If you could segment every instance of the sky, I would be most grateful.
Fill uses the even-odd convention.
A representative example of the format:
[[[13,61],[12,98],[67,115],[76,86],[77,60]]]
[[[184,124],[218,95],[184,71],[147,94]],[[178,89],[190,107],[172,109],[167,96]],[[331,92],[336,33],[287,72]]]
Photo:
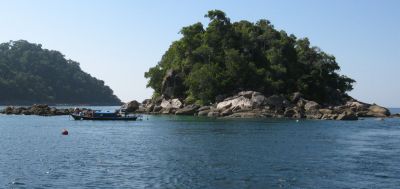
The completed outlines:
[[[208,21],[204,16],[208,10],[218,9],[224,11],[232,21],[248,20],[254,22],[260,19],[269,19],[277,30],[284,30],[289,34],[294,34],[299,38],[308,37],[313,45],[334,56],[341,67],[340,73],[349,76],[357,81],[349,94],[355,98],[370,103],[375,103],[389,107],[400,107],[400,43],[400,0],[316,0],[242,0],[145,0],[140,1],[128,0],[0,0],[0,43],[23,39],[33,43],[40,43],[45,48],[62,52],[66,58],[78,61],[84,71],[105,82],[122,101],[141,100],[151,97],[152,89],[146,88],[147,81],[143,74],[151,67],[157,64],[172,42],[181,38],[179,32],[181,28],[200,21],[207,26]]]

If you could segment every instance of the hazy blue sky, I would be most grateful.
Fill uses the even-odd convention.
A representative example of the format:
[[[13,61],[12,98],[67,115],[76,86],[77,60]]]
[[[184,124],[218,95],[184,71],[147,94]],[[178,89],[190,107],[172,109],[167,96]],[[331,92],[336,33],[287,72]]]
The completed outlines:
[[[240,1],[230,0],[150,0],[136,1],[110,0],[104,1],[96,0],[25,0],[0,0],[0,42],[23,39],[40,44],[45,48],[61,51],[68,58],[80,62],[82,69],[96,77],[105,81],[123,101],[135,99],[140,100],[150,97],[152,90],[145,87],[147,81],[143,76],[145,71],[156,64],[172,42],[180,38],[179,31],[182,27],[200,21],[207,24],[204,14],[210,9],[219,9],[225,11],[232,21],[247,20],[256,21],[262,18],[270,20],[277,29],[286,31],[299,37],[309,37],[312,44],[335,56],[342,69],[342,73],[356,80],[355,88],[350,94],[356,98],[370,103],[374,102],[391,107],[400,107],[400,37],[400,0],[333,0],[329,1],[317,0],[280,0],[275,1],[259,0],[246,0]]]

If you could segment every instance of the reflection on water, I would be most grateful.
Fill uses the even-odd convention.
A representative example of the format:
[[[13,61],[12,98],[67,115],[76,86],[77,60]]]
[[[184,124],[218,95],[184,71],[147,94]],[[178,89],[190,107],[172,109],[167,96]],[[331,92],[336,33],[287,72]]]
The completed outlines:
[[[74,121],[67,116],[49,117],[27,116],[0,116],[0,188],[144,188],[289,188],[398,188],[400,179],[400,152],[400,119],[387,119],[380,121],[369,119],[354,121],[305,121],[261,119],[227,120],[220,119],[198,118],[187,116],[145,116],[144,121],[128,122],[120,121],[114,122]],[[60,131],[64,128],[69,130],[70,136],[62,136]]]

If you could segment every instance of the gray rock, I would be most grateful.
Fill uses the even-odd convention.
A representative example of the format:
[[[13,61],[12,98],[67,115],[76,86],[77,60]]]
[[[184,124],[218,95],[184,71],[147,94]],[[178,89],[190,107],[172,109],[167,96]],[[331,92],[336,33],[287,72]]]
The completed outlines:
[[[152,103],[151,99],[146,99],[144,100],[143,100],[141,104],[145,106],[151,103]]]
[[[136,100],[132,100],[134,101],[131,101],[121,106],[123,107],[120,108],[125,109],[126,109],[127,112],[134,112],[138,109],[140,105],[139,102],[136,101]]]
[[[376,105],[372,105],[368,108],[369,110],[367,114],[368,115],[375,117],[386,117],[390,115],[390,111],[386,108]]]
[[[239,96],[239,97],[226,101],[225,101],[218,103],[216,108],[219,110],[224,110],[229,108],[234,109],[232,108],[240,107],[241,109],[252,108],[252,103],[250,99],[246,98],[243,96]]]
[[[390,116],[395,117],[399,118],[400,117],[400,113],[395,113],[397,114],[393,114]]]
[[[160,112],[162,109],[162,107],[157,105],[155,106],[154,107],[152,111],[153,112]]]
[[[163,99],[160,105],[163,109],[168,109],[172,108],[172,105],[170,101],[169,100]]]
[[[332,114],[333,112],[333,110],[329,109],[319,109],[319,113],[320,112],[325,115],[326,114]]]
[[[359,111],[363,111],[368,110],[369,105],[368,104],[357,101],[349,101],[346,103],[346,107],[347,106],[351,108],[354,108],[354,110]]]
[[[278,109],[282,109],[288,106],[288,102],[284,97],[276,95],[273,95],[271,96],[267,98],[266,97],[265,104],[273,108]]]
[[[216,111],[212,111],[208,112],[207,116],[210,117],[219,117],[220,115],[220,113]]]
[[[319,109],[320,107],[320,105],[316,102],[312,101],[308,101],[304,106],[305,111],[307,112]]]
[[[207,116],[210,111],[210,109],[206,109],[208,110],[203,110],[198,112],[197,115],[200,116]]]
[[[187,106],[186,106],[180,109],[176,110],[175,114],[178,115],[193,115],[197,112],[195,111],[200,107],[196,105],[189,105]]]
[[[172,99],[170,103],[172,108],[178,109],[182,107],[183,105],[183,103],[178,99]]]
[[[338,115],[339,114],[330,113],[332,114],[324,114],[321,118],[321,119],[326,120],[333,120],[337,119]]]
[[[321,119],[323,116],[324,115],[317,110],[310,110],[306,112],[305,115],[307,119]]]
[[[287,109],[286,111],[285,109],[284,116],[285,117],[289,117],[290,118],[295,117],[293,116],[297,114],[297,111],[293,109]]]
[[[344,113],[338,115],[336,119],[337,120],[358,120],[358,117],[352,112],[347,111],[343,112]]]
[[[143,107],[145,108],[145,112],[149,112],[153,111],[155,105],[152,103],[148,103]]]
[[[254,107],[258,107],[262,106],[265,102],[266,101],[266,97],[263,95],[253,95],[251,99],[252,105]]]
[[[233,114],[232,109],[227,109],[223,111],[219,114],[222,116],[227,116],[232,114],[232,112]]]
[[[163,108],[160,112],[163,114],[170,114],[174,113],[173,108],[169,108],[171,107],[167,108]]]

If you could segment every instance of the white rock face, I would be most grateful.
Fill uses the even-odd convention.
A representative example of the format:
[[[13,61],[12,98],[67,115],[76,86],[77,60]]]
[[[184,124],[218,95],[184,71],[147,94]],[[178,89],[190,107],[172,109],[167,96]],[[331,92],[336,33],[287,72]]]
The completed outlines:
[[[217,104],[217,109],[220,110],[228,108],[233,109],[239,108],[241,109],[252,108],[252,101],[249,99],[242,96],[226,101],[221,102]]]
[[[162,108],[172,108],[171,102],[167,100],[163,99],[160,105]]]
[[[172,108],[178,109],[182,107],[183,104],[182,103],[179,99],[173,99],[172,98],[171,103]]]
[[[221,110],[224,109],[231,107],[232,104],[232,100],[226,100],[228,101],[224,101],[217,104],[217,109]]]

